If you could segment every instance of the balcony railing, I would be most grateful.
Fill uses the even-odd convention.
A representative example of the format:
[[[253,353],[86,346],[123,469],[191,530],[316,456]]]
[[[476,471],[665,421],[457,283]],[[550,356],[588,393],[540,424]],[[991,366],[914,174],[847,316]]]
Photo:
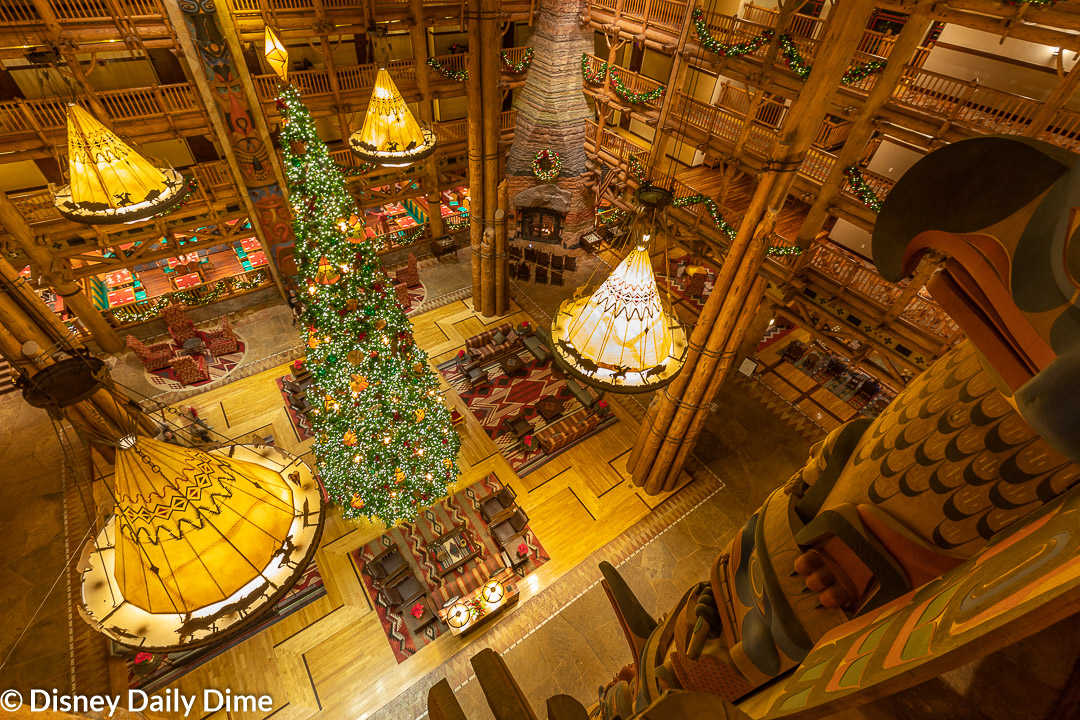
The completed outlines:
[[[103,91],[97,93],[97,97],[105,107],[111,120],[117,124],[135,120],[170,117],[182,112],[197,112],[199,107],[192,87],[186,83],[143,88]],[[66,128],[65,101],[57,98],[38,98],[34,99],[18,99],[0,102],[0,135],[24,132],[53,131]]]
[[[814,41],[820,40],[824,26],[824,20],[817,17],[796,13],[791,16],[785,32],[794,37]],[[869,30],[865,30],[856,52],[887,58],[896,41],[896,36]],[[752,2],[742,6],[743,18],[761,25],[776,27],[778,9],[758,6]]]
[[[80,23],[95,21],[112,23],[117,19],[161,19],[165,10],[157,0],[48,0],[48,4],[60,23]],[[30,0],[13,0],[0,3],[0,26],[23,25],[43,25],[44,21]]]
[[[336,79],[342,93],[349,92],[368,93],[374,85],[379,66],[373,64],[362,64],[336,68]],[[305,97],[327,96],[333,93],[330,71],[326,69],[312,69],[292,72],[289,76],[291,82],[297,85]],[[391,60],[386,69],[399,87],[415,87],[415,61],[411,59]],[[278,77],[273,74],[253,75],[256,91],[262,103],[272,103],[277,97]]]

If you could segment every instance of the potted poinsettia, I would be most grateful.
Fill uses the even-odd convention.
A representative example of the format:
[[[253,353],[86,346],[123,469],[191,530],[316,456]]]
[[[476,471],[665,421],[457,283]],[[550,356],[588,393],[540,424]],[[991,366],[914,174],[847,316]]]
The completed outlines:
[[[527,320],[522,320],[519,326],[519,335],[527,336],[532,332],[531,323]]]
[[[413,617],[417,619],[421,618],[425,612],[425,608],[422,602],[417,602],[412,608],[410,612]]]
[[[597,402],[595,406],[596,412],[600,417],[605,417],[611,412],[609,405],[605,400],[602,399]]]
[[[524,559],[528,555],[529,549],[526,543],[522,542],[517,547],[516,551],[519,559]]]
[[[164,656],[144,651],[136,653],[131,662],[134,672],[138,675],[144,675],[156,669]]]
[[[533,435],[530,434],[523,436],[522,441],[527,451],[528,450],[532,450],[534,447],[534,440]]]

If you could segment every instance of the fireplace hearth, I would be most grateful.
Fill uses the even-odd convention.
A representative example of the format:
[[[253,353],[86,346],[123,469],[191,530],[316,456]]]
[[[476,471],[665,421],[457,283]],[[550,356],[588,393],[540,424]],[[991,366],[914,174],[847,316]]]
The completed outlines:
[[[548,208],[520,208],[519,230],[521,239],[528,242],[539,242],[561,244],[561,233],[565,214]]]

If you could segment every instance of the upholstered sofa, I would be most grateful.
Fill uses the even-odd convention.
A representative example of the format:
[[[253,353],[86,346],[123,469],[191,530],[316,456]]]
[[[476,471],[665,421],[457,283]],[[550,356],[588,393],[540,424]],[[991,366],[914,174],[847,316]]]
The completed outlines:
[[[601,420],[600,416],[590,411],[580,413],[574,413],[534,433],[534,438],[546,453],[551,454],[564,447],[580,439],[594,430],[599,424]]]
[[[547,338],[538,331],[531,335],[523,338],[523,343],[527,350],[541,363],[546,363],[551,357],[551,352],[547,349],[551,346],[548,343]]]
[[[514,330],[512,323],[505,323],[497,327],[466,339],[465,346],[468,353],[475,361],[484,361],[506,353],[520,345],[521,339]],[[503,342],[499,343],[495,342],[497,336],[502,336]]]
[[[565,383],[567,388],[576,399],[585,407],[590,409],[594,407],[595,403],[602,398],[602,393],[589,386],[579,383],[571,378],[566,378]]]
[[[455,571],[445,577],[442,585],[431,592],[430,596],[435,609],[443,608],[451,604],[454,599],[463,597],[485,583],[493,576],[504,570],[505,566],[500,557],[496,556],[489,556],[482,562],[473,562],[466,565],[466,572],[460,576]]]

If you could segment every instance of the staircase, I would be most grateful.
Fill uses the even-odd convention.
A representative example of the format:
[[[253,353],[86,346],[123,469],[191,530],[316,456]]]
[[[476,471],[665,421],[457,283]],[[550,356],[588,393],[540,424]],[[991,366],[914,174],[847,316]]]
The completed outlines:
[[[0,395],[3,395],[15,392],[16,388],[13,383],[14,375],[12,369],[6,360],[0,357]]]

